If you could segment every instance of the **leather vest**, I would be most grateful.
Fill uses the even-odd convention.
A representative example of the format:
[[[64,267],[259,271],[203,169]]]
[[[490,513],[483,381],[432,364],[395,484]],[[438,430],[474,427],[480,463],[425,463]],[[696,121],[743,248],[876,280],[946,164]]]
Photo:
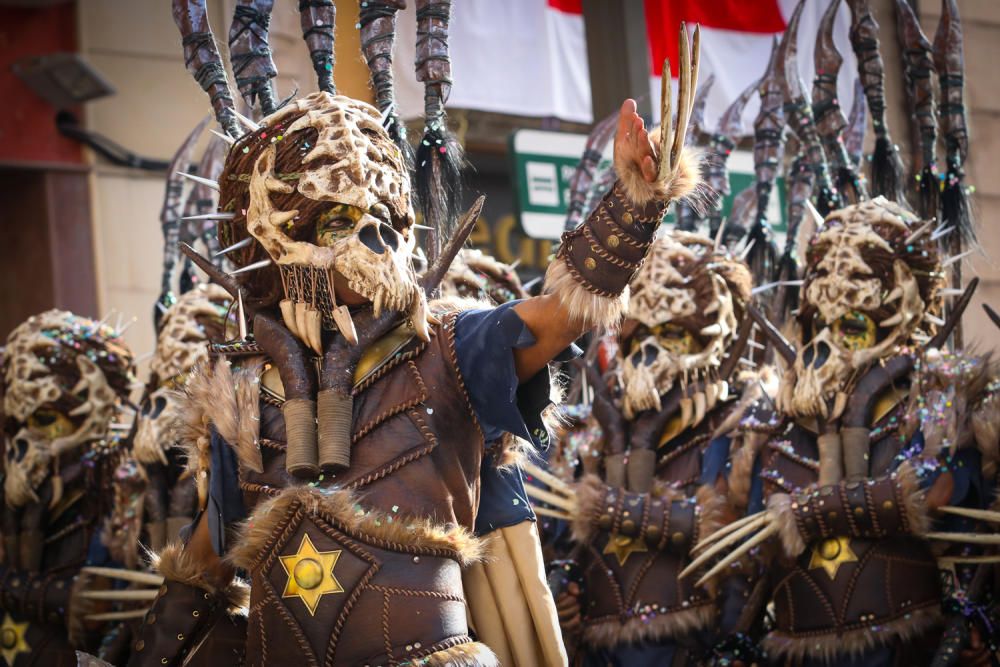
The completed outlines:
[[[932,623],[940,604],[940,590],[935,559],[924,541],[909,538],[867,539],[841,537],[810,544],[794,562],[780,557],[769,567],[776,622],[774,631],[768,641],[772,644],[800,641],[816,646],[824,639],[830,642],[830,650],[850,650],[843,638],[860,637],[869,632],[881,633],[885,639],[913,633],[917,617],[922,627]],[[815,434],[801,425],[794,424],[782,433],[772,436],[765,445],[761,475],[765,483],[765,495],[775,492],[794,494],[818,481],[818,452]],[[889,472],[892,459],[903,446],[897,431],[902,405],[897,405],[877,419],[872,431],[870,477],[876,477]]]
[[[251,601],[248,621],[247,664],[354,665],[395,663],[487,651],[469,638],[461,578],[462,546],[448,547],[447,540],[421,539],[403,523],[421,523],[424,535],[463,528],[471,532],[478,506],[479,474],[485,444],[458,368],[454,345],[455,312],[444,316],[428,344],[408,335],[392,346],[391,353],[355,383],[351,464],[346,472],[322,476],[307,488],[284,471],[284,427],[277,401],[262,394],[260,443],[264,469],[261,474],[241,468],[240,481],[247,507],[258,507],[248,522],[267,521],[269,526],[248,567],[251,580]]]
[[[614,526],[609,530],[598,530],[584,548],[585,607],[583,612],[584,642],[593,647],[610,647],[621,643],[679,637],[711,622],[714,612],[713,600],[705,591],[694,587],[695,576],[680,581],[677,576],[690,561],[687,555],[698,532],[697,517],[685,514],[682,521],[671,512],[671,518],[657,548],[636,540],[629,541]],[[677,491],[675,501],[694,496],[701,473],[702,456],[713,428],[708,418],[696,427],[678,434],[660,447],[657,459],[657,479],[671,484]],[[657,511],[638,501],[635,506],[623,510],[638,523]]]

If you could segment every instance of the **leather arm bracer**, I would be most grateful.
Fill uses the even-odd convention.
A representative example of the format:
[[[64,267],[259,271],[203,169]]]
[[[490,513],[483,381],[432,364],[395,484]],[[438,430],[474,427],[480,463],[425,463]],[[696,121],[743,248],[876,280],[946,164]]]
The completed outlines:
[[[591,514],[590,520],[593,526],[602,531],[643,541],[651,549],[686,555],[697,540],[701,521],[701,514],[698,504],[694,499],[654,493],[636,493],[613,487],[605,486],[603,501]]]
[[[211,626],[217,612],[225,606],[224,596],[211,593],[198,587],[167,579],[160,589],[143,622],[128,663],[129,667],[139,667],[157,665],[179,665],[206,630]]]
[[[837,536],[871,539],[910,534],[918,534],[923,531],[927,520],[920,493],[911,470],[907,469],[881,477],[867,480],[847,480],[795,496],[790,506],[799,532],[806,544]]]
[[[4,608],[41,623],[63,625],[67,622],[73,588],[77,578],[76,573],[64,573],[57,575],[47,575],[34,572],[29,572],[0,565],[0,600]]]
[[[563,235],[557,257],[563,259],[574,278],[588,291],[598,296],[615,297],[623,292],[642,263],[669,202],[654,199],[641,206],[631,203],[626,196],[620,180],[605,196],[583,224]]]

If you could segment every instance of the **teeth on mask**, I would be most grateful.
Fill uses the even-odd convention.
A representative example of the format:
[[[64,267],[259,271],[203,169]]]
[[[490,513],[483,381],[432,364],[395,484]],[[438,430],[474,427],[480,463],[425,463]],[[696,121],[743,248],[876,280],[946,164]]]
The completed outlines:
[[[706,397],[704,393],[698,392],[693,396],[694,408],[694,424],[700,423],[704,417],[706,410]]]
[[[903,316],[902,312],[895,313],[895,315],[880,322],[879,326],[884,328],[897,326],[903,322]]]
[[[430,341],[430,332],[428,324],[427,306],[425,298],[417,287],[413,292],[410,316],[411,322],[417,334],[423,341]]]
[[[729,387],[727,381],[724,380],[719,383],[718,401],[726,401],[729,396]]]
[[[839,418],[843,413],[847,404],[848,396],[843,392],[838,392],[835,398],[834,408],[831,417],[833,419]]]
[[[708,337],[713,337],[721,335],[723,332],[723,328],[721,324],[717,323],[705,327],[700,331],[701,335]]]
[[[334,309],[332,313],[334,321],[340,332],[349,343],[353,345],[357,344],[358,339],[354,323],[349,310],[346,305],[341,305]]]
[[[376,294],[373,301],[373,307],[374,315],[377,319],[381,315],[383,304],[383,295],[381,290],[377,290]]]
[[[889,293],[883,303],[883,305],[887,305],[893,302],[902,297],[903,293],[902,287],[897,286]]]
[[[924,317],[923,319],[930,323],[935,325],[941,327],[945,325],[945,321],[929,313],[925,313]]]
[[[292,210],[288,211],[274,211],[270,213],[269,219],[269,223],[275,227],[279,227],[284,225],[298,216],[298,210]]]
[[[715,406],[718,395],[718,383],[707,383],[705,390],[706,409],[710,410]]]
[[[322,322],[322,318],[320,312],[316,309],[308,306],[305,311],[305,336],[307,344],[318,354],[322,354],[322,336],[321,332]]]
[[[297,337],[301,337],[296,326],[294,305],[292,301],[288,299],[282,299],[279,304],[280,311],[284,322],[287,328]]]
[[[705,308],[704,313],[706,314],[710,314],[718,311],[720,307],[718,300],[714,300]]]
[[[296,334],[302,341],[308,345],[307,332],[308,331],[306,313],[307,304],[303,302],[297,301],[294,304],[295,319],[297,334]]]
[[[687,397],[685,397],[680,400],[681,418],[681,429],[685,428],[690,425],[693,414],[694,403],[692,399]]]

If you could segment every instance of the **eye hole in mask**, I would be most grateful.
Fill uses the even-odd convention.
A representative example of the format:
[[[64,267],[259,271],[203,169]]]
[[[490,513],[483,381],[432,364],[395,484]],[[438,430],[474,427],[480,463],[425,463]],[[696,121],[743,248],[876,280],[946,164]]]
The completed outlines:
[[[37,433],[50,440],[69,435],[74,431],[74,426],[71,420],[65,415],[52,409],[45,408],[41,408],[37,410],[28,418],[27,423],[28,428]]]
[[[875,321],[870,317],[858,311],[851,311],[838,319],[833,323],[832,332],[843,347],[850,350],[860,350],[869,348],[875,345],[877,341]]]
[[[665,323],[653,327],[644,332],[655,337],[659,345],[669,353],[676,356],[696,354],[702,350],[702,346],[688,329],[677,324]],[[631,353],[637,350],[645,337],[640,334],[633,338],[630,348]]]

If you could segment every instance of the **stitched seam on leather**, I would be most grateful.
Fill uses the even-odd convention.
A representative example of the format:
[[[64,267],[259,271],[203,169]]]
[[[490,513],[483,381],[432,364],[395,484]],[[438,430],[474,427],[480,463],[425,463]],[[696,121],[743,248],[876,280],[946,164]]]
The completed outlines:
[[[611,230],[615,234],[621,236],[626,243],[632,247],[639,250],[646,250],[652,242],[642,242],[637,240],[625,229],[619,224],[606,208],[602,207],[599,211],[598,216]]]
[[[633,605],[640,585],[646,574],[652,566],[659,554],[658,552],[653,552],[643,563],[638,570],[635,579],[630,587],[626,598],[629,606]]]
[[[362,594],[372,586],[368,584],[381,569],[379,563],[375,561],[374,556],[370,554],[347,535],[343,535],[339,541],[347,546],[351,546],[371,557],[368,568],[345,601],[341,611],[334,625],[325,655],[326,664],[333,664],[336,651],[344,624]],[[336,529],[336,526],[332,525],[321,517],[316,518],[328,526],[327,527]]]
[[[422,597],[454,602],[465,603],[465,597],[436,591],[425,591],[372,584],[369,588],[375,590],[392,595],[396,595],[404,597]]]
[[[572,258],[567,252],[563,257],[564,262],[567,270],[578,284],[582,285],[587,291],[597,295],[609,298],[614,298],[619,296],[620,292],[613,292],[599,288],[595,284],[591,282],[581,274],[573,262]]]
[[[456,311],[447,315],[443,325],[446,336],[448,355],[453,376],[456,380],[464,398],[468,414],[472,416],[473,421],[479,432],[481,442],[485,445],[485,437],[477,416],[474,409],[458,364],[456,347],[455,346],[455,325],[458,314]]]
[[[617,617],[625,613],[624,604],[620,587],[604,561],[603,556],[591,543],[586,546],[595,559],[594,564],[595,568],[600,563],[600,570],[607,579],[610,585],[616,601],[617,607]]]
[[[282,489],[250,482],[239,481],[239,489],[249,492],[256,493],[261,493],[273,497],[280,495]]]
[[[357,396],[370,387],[387,373],[404,361],[409,361],[417,356],[427,348],[428,343],[418,338],[414,338],[418,343],[414,348],[406,352],[398,353],[387,360],[363,382],[352,388],[352,396]],[[436,334],[432,328],[431,333],[432,337]]]
[[[847,497],[846,489],[843,484],[838,484],[838,492],[846,515],[849,528],[854,536],[860,537],[861,534],[853,517],[853,509]]]
[[[851,600],[861,574],[866,566],[872,558],[873,550],[869,549],[861,558],[851,575],[846,587],[843,605],[837,620],[837,628],[844,627],[847,621],[848,606]]]
[[[657,468],[667,465],[685,453],[705,442],[709,440],[710,436],[706,434],[702,434],[693,437],[687,442],[664,454],[657,462]]]
[[[790,443],[786,440],[774,441],[769,440],[766,445],[771,450],[776,452],[777,456],[798,464],[811,470],[819,470],[819,462],[808,457],[799,454],[793,451],[787,450],[781,447],[781,443]]]
[[[429,444],[416,450],[409,451],[359,479],[346,484],[344,488],[351,489],[365,486],[385,477],[412,462],[427,455],[437,447],[438,443],[437,439],[426,425],[419,413],[411,408],[407,411],[407,415],[415,422],[417,427]]]
[[[390,637],[389,624],[390,602],[390,594],[383,592],[382,619],[382,624],[384,647],[385,652],[390,665],[394,663],[393,658],[392,645]]]
[[[885,534],[879,522],[873,496],[872,497],[870,486],[864,483],[865,500],[875,534],[882,538]]]
[[[426,400],[428,396],[426,388],[416,364],[411,360],[407,360],[407,366],[412,373],[412,378],[419,390],[418,396],[401,404],[393,406],[377,415],[360,427],[353,433],[351,441],[353,445],[391,417],[410,409]]]

